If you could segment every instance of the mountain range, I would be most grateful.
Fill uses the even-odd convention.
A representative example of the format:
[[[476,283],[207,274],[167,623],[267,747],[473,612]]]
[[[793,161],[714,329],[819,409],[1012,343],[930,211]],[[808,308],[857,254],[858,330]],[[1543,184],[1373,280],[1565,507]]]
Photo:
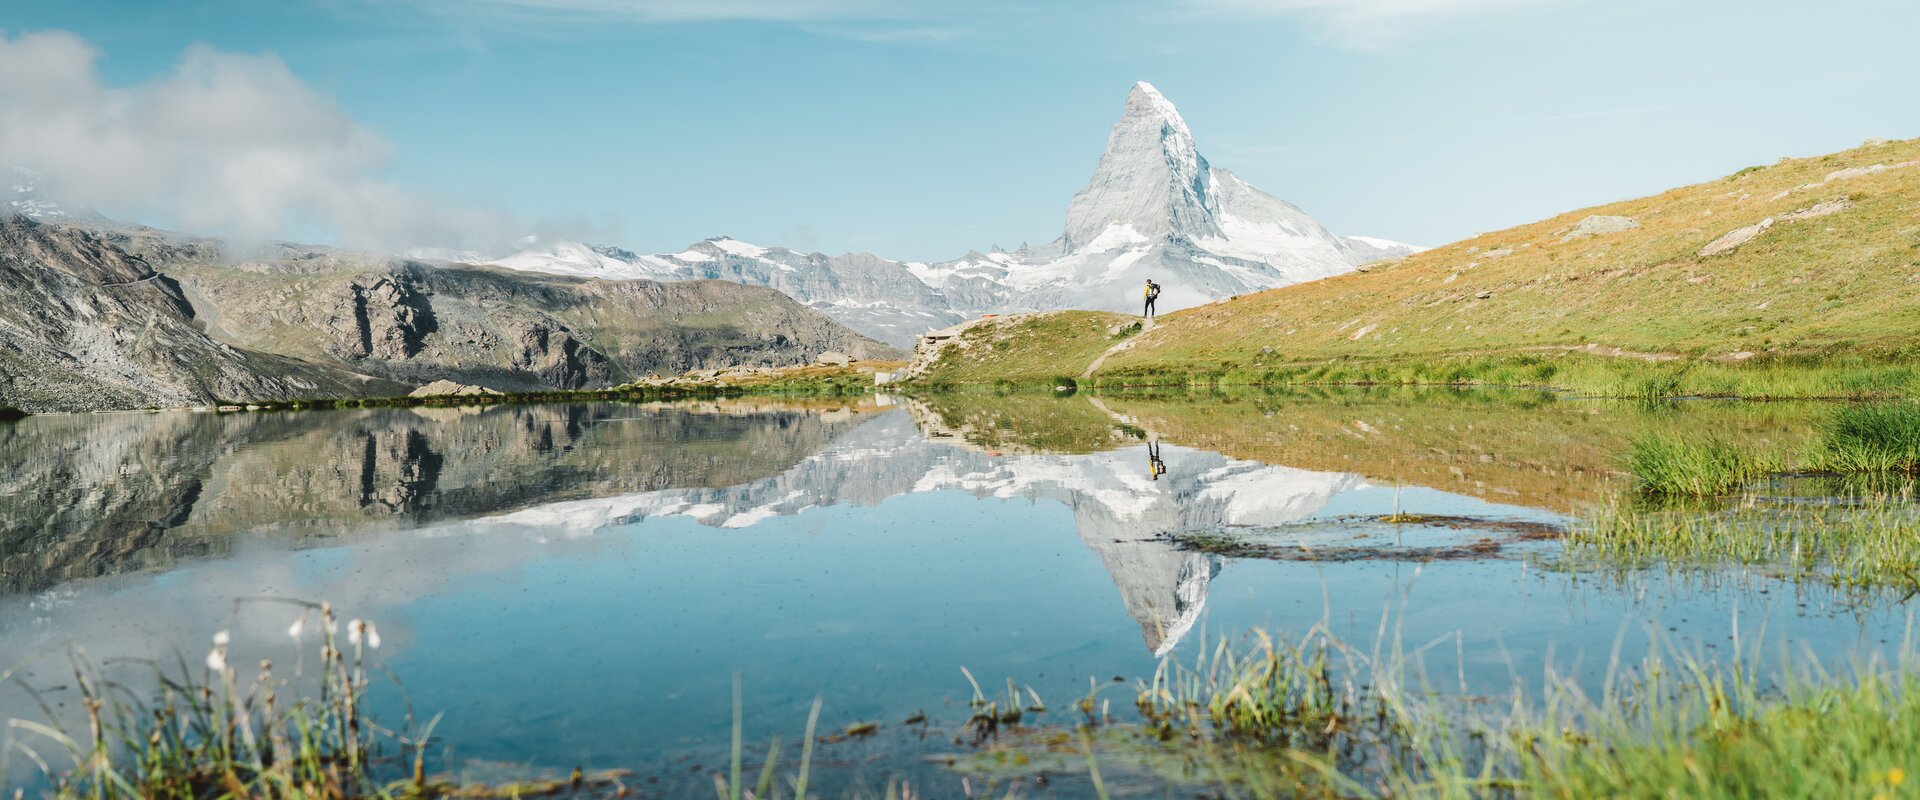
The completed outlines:
[[[1418,248],[1375,239],[1337,236],[1295,207],[1208,163],[1179,112],[1152,85],[1135,84],[1090,182],[1070,202],[1062,236],[1044,245],[978,252],[940,263],[895,261],[864,253],[828,256],[716,237],[676,253],[645,255],[615,247],[531,240],[517,252],[495,258],[469,253],[422,252],[394,256],[275,241],[238,255],[229,241],[121,223],[43,192],[40,175],[20,168],[0,168],[0,279],[10,303],[0,310],[0,404],[36,411],[185,406],[236,401],[400,393],[441,378],[511,390],[590,388],[655,373],[701,368],[799,365],[831,350],[869,358],[894,356],[921,333],[983,314],[1079,306],[1138,312],[1141,284],[1150,276],[1166,288],[1158,306],[1165,311],[1351,271],[1364,262],[1408,254]]]
[[[653,374],[722,367],[803,365],[830,351],[865,358],[896,357],[896,352],[769,288],[719,281],[609,280],[518,272],[494,267],[436,263],[277,242],[236,260],[225,241],[108,222],[75,219],[72,211],[41,207],[0,219],[0,406],[32,412],[161,408],[272,400],[398,395],[440,379],[507,391],[598,388]]]
[[[750,244],[725,237],[704,240],[676,253],[647,254],[571,241],[526,240],[524,248],[507,256],[437,253],[442,258],[479,261],[516,270],[580,276],[661,280],[717,279],[775,288],[871,337],[900,346],[909,345],[918,334],[982,314],[1072,308],[1139,312],[1141,287],[1149,276],[1165,287],[1157,308],[1167,312],[1242,294],[1337,275],[1369,262],[1412,254],[1421,248],[1375,238],[1336,235],[1298,208],[1207,162],[1176,106],[1143,81],[1133,86],[1090,181],[1069,203],[1063,234],[1052,242],[1007,252],[995,248],[936,263],[891,260],[863,252],[834,256]]]

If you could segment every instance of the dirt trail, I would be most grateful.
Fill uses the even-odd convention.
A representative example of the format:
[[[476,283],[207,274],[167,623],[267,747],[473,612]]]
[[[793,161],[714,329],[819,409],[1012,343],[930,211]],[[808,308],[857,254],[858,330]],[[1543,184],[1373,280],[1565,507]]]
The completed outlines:
[[[1142,327],[1139,333],[1105,350],[1086,367],[1078,378],[1082,380],[1090,379],[1094,373],[1110,356],[1131,348],[1143,336],[1157,327],[1155,320],[1151,318],[1147,318],[1142,321]]]
[[[101,287],[113,287],[128,286],[151,281],[162,276],[160,273],[155,273],[135,280],[114,283],[96,284]]]

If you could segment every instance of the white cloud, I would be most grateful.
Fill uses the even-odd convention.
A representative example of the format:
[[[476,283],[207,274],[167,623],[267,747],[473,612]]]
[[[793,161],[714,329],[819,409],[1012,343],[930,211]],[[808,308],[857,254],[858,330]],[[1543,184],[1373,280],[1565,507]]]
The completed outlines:
[[[377,177],[395,156],[389,143],[351,118],[334,100],[313,90],[275,56],[230,54],[199,46],[190,48],[171,71],[147,83],[126,87],[105,86],[95,68],[96,50],[84,40],[62,31],[0,36],[0,165],[22,166],[44,174],[48,191],[57,197],[193,231],[253,237],[277,237],[291,228],[329,231],[343,244],[388,250],[412,245],[481,246],[512,226],[493,214],[447,209]]]
[[[1190,6],[1226,13],[1247,15],[1296,16],[1316,21],[1328,36],[1344,44],[1360,47],[1375,47],[1404,38],[1424,26],[1446,21],[1487,16],[1495,13],[1544,7],[1560,0],[1186,0]]]

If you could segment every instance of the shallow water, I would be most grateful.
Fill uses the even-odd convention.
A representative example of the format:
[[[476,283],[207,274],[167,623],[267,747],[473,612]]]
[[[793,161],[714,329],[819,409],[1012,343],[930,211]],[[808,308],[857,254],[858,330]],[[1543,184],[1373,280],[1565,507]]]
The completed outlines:
[[[232,627],[238,664],[299,662],[285,631],[296,611],[257,598],[325,600],[380,627],[380,661],[405,681],[407,700],[425,715],[443,711],[444,762],[610,767],[688,776],[725,760],[734,674],[742,676],[749,740],[797,735],[814,697],[824,698],[823,731],[870,719],[892,725],[923,709],[939,723],[966,717],[966,667],[992,691],[1010,677],[1061,708],[1094,684],[1151,674],[1160,654],[1183,659],[1256,625],[1296,638],[1320,622],[1361,652],[1413,651],[1441,689],[1491,695],[1554,670],[1598,682],[1615,656],[1635,660],[1652,638],[1695,653],[1789,647],[1834,659],[1888,650],[1905,632],[1908,608],[1742,574],[1594,573],[1555,567],[1559,543],[1513,533],[1558,525],[1611,493],[1619,444],[1635,430],[1710,426],[1752,437],[1803,436],[1819,415],[1799,406],[1650,409],[1572,401],[1343,396],[1208,400],[1160,397],[978,398],[928,403],[887,399],[793,405],[754,401],[676,405],[566,405],[234,415],[170,414],[32,418],[0,429],[0,666],[41,654],[20,680],[61,700],[68,642],[94,660],[204,655],[213,631]],[[925,769],[918,754],[949,746],[935,736],[928,743],[847,745],[839,763],[864,776]],[[1232,558],[1177,548],[1169,534],[1227,534],[1289,554],[1279,559]],[[0,716],[42,716],[18,685],[0,689]],[[391,690],[376,696],[376,719],[398,719],[402,700]],[[1394,512],[1428,518],[1423,525],[1379,522]]]

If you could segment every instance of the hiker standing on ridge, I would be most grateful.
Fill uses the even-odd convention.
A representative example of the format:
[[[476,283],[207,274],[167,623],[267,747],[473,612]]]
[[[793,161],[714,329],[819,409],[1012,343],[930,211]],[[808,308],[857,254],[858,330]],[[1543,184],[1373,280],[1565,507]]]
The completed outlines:
[[[1152,319],[1155,314],[1155,302],[1161,290],[1160,286],[1148,278],[1145,283],[1144,294],[1145,301],[1143,315],[1145,319]]]

